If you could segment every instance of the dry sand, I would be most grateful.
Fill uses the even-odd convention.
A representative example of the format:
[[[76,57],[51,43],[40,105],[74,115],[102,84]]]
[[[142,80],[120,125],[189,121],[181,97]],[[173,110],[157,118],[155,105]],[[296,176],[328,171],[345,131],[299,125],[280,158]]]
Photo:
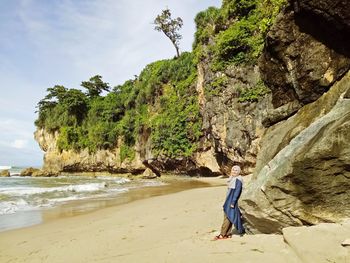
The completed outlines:
[[[301,262],[299,258],[294,252],[283,240],[283,235],[246,235],[242,237],[236,236],[226,240],[211,241],[218,232],[223,218],[222,205],[226,190],[225,186],[210,187],[193,189],[161,196],[153,197],[99,210],[86,214],[54,220],[36,226],[0,233],[0,262],[165,262],[279,262]],[[214,181],[220,184],[222,180]]]

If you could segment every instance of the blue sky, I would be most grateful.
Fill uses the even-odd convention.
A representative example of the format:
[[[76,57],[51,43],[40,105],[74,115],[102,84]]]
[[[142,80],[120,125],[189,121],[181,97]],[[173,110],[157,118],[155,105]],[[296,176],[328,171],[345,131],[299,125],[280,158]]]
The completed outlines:
[[[46,95],[46,89],[57,84],[63,85],[69,88],[79,88],[80,83],[97,74],[101,75],[106,82],[113,86],[120,84],[138,74],[149,63],[160,59],[171,58],[175,55],[175,50],[170,41],[161,33],[153,30],[152,20],[167,6],[172,12],[173,17],[181,16],[185,24],[181,30],[183,37],[180,43],[181,52],[191,50],[195,28],[193,20],[196,14],[210,6],[221,6],[221,0],[171,0],[167,1],[153,0],[0,0],[0,126],[0,165],[42,166],[43,153],[33,138],[35,127],[33,123],[36,118],[35,109],[36,103]]]

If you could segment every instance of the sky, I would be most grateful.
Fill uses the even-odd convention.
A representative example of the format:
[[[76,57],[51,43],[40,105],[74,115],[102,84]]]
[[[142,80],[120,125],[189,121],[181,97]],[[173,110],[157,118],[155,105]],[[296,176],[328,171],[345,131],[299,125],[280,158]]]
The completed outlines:
[[[173,58],[176,52],[170,41],[160,32],[154,31],[153,19],[167,7],[171,10],[173,18],[180,16],[185,22],[180,32],[184,38],[180,41],[180,51],[191,51],[195,29],[194,18],[197,13],[211,6],[221,7],[221,0],[48,0],[0,0],[0,162],[0,166],[42,166],[44,153],[34,139],[36,112],[36,105],[46,94],[46,89],[55,85],[63,85],[67,88],[79,88],[82,82],[97,74],[102,76],[104,81],[109,83],[112,87],[121,84],[139,74],[147,64],[162,59]]]

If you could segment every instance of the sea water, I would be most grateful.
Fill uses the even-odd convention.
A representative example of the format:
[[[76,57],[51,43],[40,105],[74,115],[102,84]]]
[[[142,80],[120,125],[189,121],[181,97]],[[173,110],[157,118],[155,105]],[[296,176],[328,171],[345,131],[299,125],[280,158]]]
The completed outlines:
[[[72,176],[44,177],[20,177],[19,174],[23,168],[19,167],[8,167],[2,166],[1,168],[9,169],[12,177],[0,177],[0,231],[5,229],[14,228],[10,225],[23,225],[23,219],[26,225],[30,225],[36,223],[42,219],[36,219],[36,217],[41,215],[40,211],[62,205],[71,202],[79,200],[103,200],[114,199],[132,189],[154,186],[165,185],[162,182],[143,179],[133,180],[124,177],[110,176],[100,176],[94,177],[74,175]],[[26,212],[30,211],[30,217]]]

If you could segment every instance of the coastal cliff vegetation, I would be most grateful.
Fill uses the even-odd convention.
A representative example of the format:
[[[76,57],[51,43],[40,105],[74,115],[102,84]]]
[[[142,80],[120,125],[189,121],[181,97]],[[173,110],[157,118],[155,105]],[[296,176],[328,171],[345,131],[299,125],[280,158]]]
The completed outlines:
[[[134,154],[134,146],[139,135],[146,130],[151,130],[152,150],[155,156],[172,157],[183,157],[190,156],[196,151],[201,134],[201,119],[196,88],[197,64],[210,57],[212,61],[210,67],[215,71],[221,70],[233,63],[254,63],[262,50],[265,34],[282,6],[287,1],[283,0],[236,0],[232,1],[224,0],[221,8],[210,7],[196,16],[195,21],[197,29],[193,46],[193,52],[184,52],[178,57],[171,59],[157,61],[146,66],[140,74],[120,85],[111,88],[108,83],[103,82],[101,76],[97,75],[86,81],[82,81],[81,86],[85,92],[80,89],[69,88],[59,85],[47,89],[48,95],[38,103],[38,118],[35,123],[38,128],[43,128],[49,132],[59,132],[57,146],[60,151],[72,149],[77,151],[87,148],[91,153],[99,149],[111,149],[119,145],[121,159],[133,159]],[[260,82],[256,90],[242,91],[240,101],[254,101],[268,92],[265,86]],[[213,79],[213,89],[220,93],[220,88],[225,88],[225,79]]]
[[[39,117],[36,121],[36,126],[52,132],[59,131],[57,145],[60,150],[67,150],[71,149],[80,150],[86,148],[93,152],[99,149],[109,149],[116,146],[118,138],[122,139],[121,151],[122,159],[133,157],[133,147],[141,130],[152,129],[153,152],[171,157],[181,155],[188,156],[196,149],[195,144],[200,135],[200,119],[194,83],[196,79],[196,68],[193,62],[193,54],[184,51],[179,58],[154,62],[146,66],[139,76],[111,89],[108,84],[103,82],[101,76],[94,76],[88,81],[82,82],[81,86],[86,89],[86,93],[78,89],[68,89],[62,86],[57,86],[48,89],[48,95],[38,103]],[[102,91],[109,91],[105,96],[101,95]]]

